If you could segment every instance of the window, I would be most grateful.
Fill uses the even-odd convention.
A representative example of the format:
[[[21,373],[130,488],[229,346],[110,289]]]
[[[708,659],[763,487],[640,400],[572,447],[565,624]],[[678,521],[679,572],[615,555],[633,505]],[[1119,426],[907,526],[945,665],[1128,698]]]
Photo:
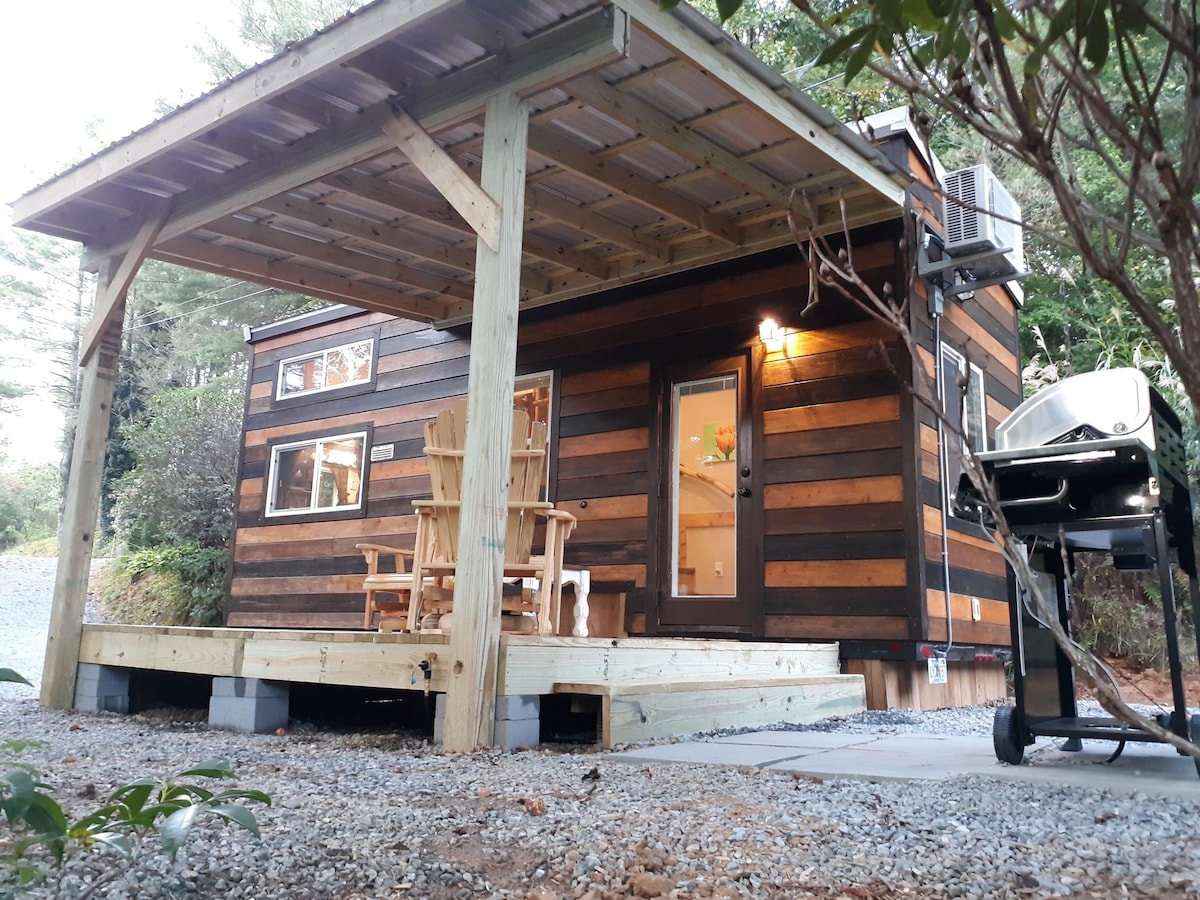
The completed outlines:
[[[975,364],[968,364],[963,355],[951,347],[943,345],[941,349],[942,362],[943,392],[946,406],[944,411],[949,430],[961,430],[965,449],[981,452],[987,450],[985,382],[983,370]],[[966,382],[964,391],[963,382],[964,377]]]
[[[524,408],[528,414],[531,421],[543,421],[552,427],[550,414],[552,379],[552,372],[542,372],[515,377],[513,404],[515,408]],[[546,499],[549,478],[550,448],[550,433],[548,432],[546,463],[547,468],[543,475],[542,499]]]
[[[362,497],[365,432],[274,445],[272,449],[266,515],[279,516],[357,509],[361,507]]]
[[[329,390],[367,382],[371,380],[374,342],[373,338],[283,360],[279,364],[276,400]]]

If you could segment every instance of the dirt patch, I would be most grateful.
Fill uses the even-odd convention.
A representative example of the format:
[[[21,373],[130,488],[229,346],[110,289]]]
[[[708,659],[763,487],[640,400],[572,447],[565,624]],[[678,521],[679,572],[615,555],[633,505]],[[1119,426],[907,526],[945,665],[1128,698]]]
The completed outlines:
[[[1173,703],[1170,676],[1167,670],[1132,668],[1124,658],[1109,658],[1104,660],[1113,671],[1121,691],[1127,702],[1145,704],[1156,704],[1169,706]],[[1190,708],[1200,706],[1200,670],[1193,665],[1184,671],[1184,683],[1185,697]],[[1091,693],[1081,685],[1080,696],[1091,697]]]

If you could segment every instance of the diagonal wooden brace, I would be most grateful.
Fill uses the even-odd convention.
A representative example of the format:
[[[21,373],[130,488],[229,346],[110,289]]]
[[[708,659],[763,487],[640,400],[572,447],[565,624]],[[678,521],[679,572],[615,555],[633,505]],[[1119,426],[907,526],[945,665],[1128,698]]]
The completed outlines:
[[[166,202],[146,218],[109,282],[98,296],[91,320],[80,347],[79,365],[83,368],[99,347],[103,336],[114,317],[122,313],[124,300],[131,284],[147,254],[152,247],[159,232],[169,215],[172,203]]]
[[[381,123],[382,131],[396,143],[397,147],[456,210],[491,250],[495,250],[500,212],[498,205],[424,129],[420,124],[397,104],[393,104],[391,118],[385,118]]]

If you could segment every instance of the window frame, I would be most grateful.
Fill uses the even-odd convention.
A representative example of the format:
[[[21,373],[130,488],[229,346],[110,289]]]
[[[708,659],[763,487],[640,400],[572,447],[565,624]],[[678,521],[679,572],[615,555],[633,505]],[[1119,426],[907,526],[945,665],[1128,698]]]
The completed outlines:
[[[273,405],[288,405],[296,403],[310,402],[315,398],[324,399],[331,395],[348,395],[374,390],[377,383],[380,336],[378,328],[349,339],[343,334],[311,346],[304,352],[296,352],[296,347],[289,347],[277,354],[273,363],[274,367],[272,401]],[[371,344],[367,378],[283,394],[283,381],[285,366],[290,363],[320,357],[327,358],[332,353],[366,342]]]
[[[943,414],[953,423],[946,405],[951,391],[957,392],[957,379],[965,370],[968,374],[967,389],[959,396],[958,425],[961,433],[958,437],[962,451],[985,452],[988,446],[986,407],[987,394],[984,369],[968,360],[964,354],[948,344],[942,343],[939,375],[942,379],[943,397]],[[953,499],[964,468],[962,461],[948,442],[956,436],[947,430],[943,435],[939,450],[945,457],[944,470],[948,483],[945,487],[945,496],[951,500],[947,515],[954,517]],[[972,426],[972,406],[978,404],[978,434]],[[947,360],[954,363],[954,372],[948,371]]]
[[[961,430],[963,449],[975,452],[985,452],[988,447],[987,429],[985,372],[979,365],[968,361],[965,355],[949,344],[943,343],[941,347],[942,369],[943,414]],[[960,406],[956,422],[950,416],[946,404],[952,390],[957,392],[957,379],[964,372],[968,374],[967,389],[959,396]],[[947,356],[954,362],[956,370],[953,375],[945,369]],[[971,415],[973,408],[977,410],[978,433],[971,424],[977,418]]]
[[[321,521],[365,517],[370,474],[370,456],[373,429],[371,425],[362,425],[344,431],[315,433],[292,436],[269,442],[262,511],[263,521],[271,523]],[[315,451],[321,444],[348,439],[361,439],[362,448],[359,464],[359,489],[357,503],[326,507],[308,507],[275,510],[278,460],[282,452],[312,445]],[[318,472],[314,470],[313,485],[317,485]],[[312,498],[312,488],[310,488],[310,503]]]
[[[515,399],[518,392],[545,385],[548,392],[546,417],[547,435],[545,469],[541,494],[543,500],[550,499],[550,487],[555,471],[556,455],[555,451],[557,399],[558,393],[554,369],[515,374],[513,392]],[[522,386],[523,380],[527,385]]]

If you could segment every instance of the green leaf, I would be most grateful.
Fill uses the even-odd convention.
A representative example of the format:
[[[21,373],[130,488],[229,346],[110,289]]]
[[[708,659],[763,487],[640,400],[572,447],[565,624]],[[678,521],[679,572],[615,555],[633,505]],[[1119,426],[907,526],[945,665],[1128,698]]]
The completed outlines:
[[[904,30],[904,25],[902,18],[902,5],[901,0],[875,0],[874,11],[876,21],[888,27],[894,32]]]
[[[213,759],[201,763],[197,767],[179,772],[177,777],[181,778],[190,777],[204,777],[217,779],[238,777],[227,760]]]
[[[1005,3],[999,3],[992,7],[994,11],[998,32],[1003,40],[1010,42],[1017,38],[1019,23]]]
[[[32,686],[30,682],[14,670],[9,668],[0,668],[0,682],[20,683]]]
[[[1145,10],[1144,0],[1115,0],[1112,5],[1114,30],[1132,32],[1143,35],[1151,22]]]
[[[848,85],[859,72],[863,69],[875,50],[874,29],[869,34],[864,36],[863,40],[853,51],[847,61],[845,70],[844,83]]]
[[[722,23],[726,21],[736,13],[742,5],[742,0],[717,0],[716,4],[719,17]]]
[[[223,819],[248,831],[256,837],[261,837],[255,816],[248,808],[237,804],[229,804],[209,807],[210,811]]]
[[[840,37],[822,51],[815,62],[817,66],[825,65],[839,60],[867,34],[871,31],[871,26],[861,26]]]
[[[270,807],[272,801],[269,795],[261,791],[252,789],[235,789],[218,793],[212,798],[212,802],[217,803],[223,803],[233,799],[244,799],[262,803]]]
[[[54,799],[44,794],[35,793],[30,804],[23,814],[23,818],[30,828],[43,838],[65,838],[67,834],[67,822],[62,809]]]
[[[942,18],[934,12],[928,0],[904,0],[903,11],[907,23],[926,33],[935,33],[939,31],[942,25]]]
[[[659,8],[663,11],[671,11],[679,5],[680,0],[659,0]]]
[[[135,818],[144,807],[154,790],[154,782],[147,780],[141,780],[118,788],[109,796],[109,801],[117,804],[124,808],[120,817],[130,819]]]
[[[126,859],[132,858],[134,851],[133,845],[128,836],[118,832],[99,832],[88,835],[86,843],[103,846],[113,850]]]
[[[1110,33],[1107,20],[1102,5],[1097,3],[1092,5],[1088,18],[1084,24],[1085,28],[1085,58],[1095,71],[1102,68],[1107,60],[1110,48]]]
[[[173,813],[164,821],[159,830],[164,851],[173,859],[180,848],[186,841],[202,807],[193,805],[182,808]]]

